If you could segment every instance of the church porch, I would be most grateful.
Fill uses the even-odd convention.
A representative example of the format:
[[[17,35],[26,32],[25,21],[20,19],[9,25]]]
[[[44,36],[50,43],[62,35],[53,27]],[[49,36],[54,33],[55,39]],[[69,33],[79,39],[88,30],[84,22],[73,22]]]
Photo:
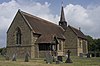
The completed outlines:
[[[37,45],[36,51],[35,54],[36,52],[36,57],[39,58],[45,58],[46,57],[46,53],[48,53],[48,52],[53,56],[63,56],[64,54],[64,52],[63,51],[59,51],[59,44],[55,44],[47,43],[40,43],[38,44]]]
[[[46,53],[49,52],[52,56],[56,56],[57,50],[57,44],[44,43],[42,44],[38,44],[38,56],[39,58],[43,58],[46,57]]]

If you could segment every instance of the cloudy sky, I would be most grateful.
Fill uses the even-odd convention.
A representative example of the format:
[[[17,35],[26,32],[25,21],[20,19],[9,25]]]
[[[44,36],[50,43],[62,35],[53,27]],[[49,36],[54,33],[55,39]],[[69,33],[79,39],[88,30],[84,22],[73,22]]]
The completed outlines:
[[[6,34],[7,30],[11,23],[15,15],[19,8],[20,9],[23,11],[27,12],[31,14],[42,18],[52,22],[56,24],[58,24],[60,15],[61,5],[61,0],[0,0],[0,47],[5,47],[6,45]],[[68,23],[68,24],[77,28],[81,27],[81,32],[82,30],[84,34],[92,36],[94,38],[100,38],[100,0],[63,0],[64,2],[64,8],[66,20]]]

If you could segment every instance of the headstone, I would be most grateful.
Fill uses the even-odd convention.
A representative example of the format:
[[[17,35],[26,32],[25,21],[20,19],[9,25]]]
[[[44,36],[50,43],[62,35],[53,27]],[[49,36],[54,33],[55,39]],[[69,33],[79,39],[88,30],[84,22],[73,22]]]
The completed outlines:
[[[3,48],[2,52],[1,50],[1,55],[5,56],[7,52],[6,48]]]
[[[72,63],[72,61],[70,57],[70,55],[71,51],[69,50],[66,52],[68,53],[68,57],[65,62],[66,63]]]
[[[53,50],[53,54],[54,52],[53,57],[53,62],[56,62],[57,60],[57,51]]]
[[[68,58],[68,55],[66,53],[65,57]]]
[[[90,53],[87,53],[87,58],[90,58]]]
[[[62,61],[62,56],[58,56],[57,59],[58,57],[58,61],[62,62],[63,60]]]
[[[55,52],[55,60],[56,64],[59,64],[60,62],[58,59],[58,54],[56,50]]]
[[[79,53],[79,57],[83,57],[83,53]]]
[[[53,60],[54,63],[56,60],[54,56],[52,56]]]
[[[6,60],[9,60],[9,56],[7,54],[5,57]]]
[[[16,54],[13,54],[13,56],[12,61],[16,61]]]
[[[55,60],[56,64],[59,64],[61,62],[58,60],[58,56],[55,56]]]
[[[93,56],[91,57],[95,57],[95,54],[94,53],[90,54]]]
[[[47,64],[51,64],[53,62],[53,58],[51,54],[49,53],[51,52],[46,52],[46,62]]]
[[[25,62],[29,62],[29,54],[27,52],[25,55]]]
[[[96,57],[100,57],[100,53],[98,51],[96,54]]]
[[[59,64],[61,62],[58,60],[57,59],[56,64]]]

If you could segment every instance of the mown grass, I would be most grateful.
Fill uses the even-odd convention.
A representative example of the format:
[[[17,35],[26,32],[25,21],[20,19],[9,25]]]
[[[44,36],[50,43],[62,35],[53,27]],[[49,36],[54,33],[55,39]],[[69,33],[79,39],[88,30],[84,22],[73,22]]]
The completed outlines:
[[[13,61],[9,60],[10,61],[5,60],[5,58],[1,56],[0,57],[0,66],[100,66],[100,57],[84,58],[75,57],[71,57],[73,62],[74,63],[63,63],[65,62],[58,64],[53,63],[51,64],[46,64],[44,60],[42,59],[33,59],[28,61],[30,62],[24,62],[24,59],[17,59],[17,61]],[[64,61],[65,61],[65,60],[64,59]]]

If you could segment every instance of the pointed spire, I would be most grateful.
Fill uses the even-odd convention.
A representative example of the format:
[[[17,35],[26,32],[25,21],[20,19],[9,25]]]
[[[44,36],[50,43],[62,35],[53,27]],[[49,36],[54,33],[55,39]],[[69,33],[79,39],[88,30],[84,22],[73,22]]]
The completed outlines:
[[[62,3],[61,14],[60,21],[65,21],[64,11],[63,6],[63,0]]]
[[[62,28],[66,30],[67,26],[67,23],[65,19],[63,6],[63,0],[62,3],[61,12],[59,24]]]

